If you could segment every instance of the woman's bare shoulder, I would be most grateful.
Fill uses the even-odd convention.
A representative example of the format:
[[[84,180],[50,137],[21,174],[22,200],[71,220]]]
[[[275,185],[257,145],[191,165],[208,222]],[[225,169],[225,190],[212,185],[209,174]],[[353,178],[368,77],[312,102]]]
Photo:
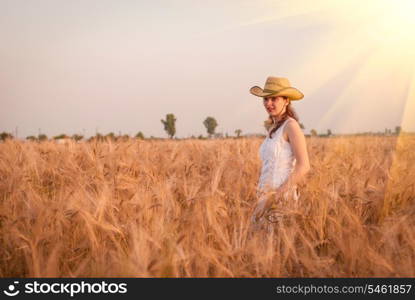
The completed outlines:
[[[289,120],[288,120],[286,125],[284,129],[301,129],[299,124],[296,119],[295,119],[291,117],[290,118]]]
[[[302,132],[299,124],[295,118],[290,117],[290,120],[288,120],[286,126],[285,126],[283,135],[285,140],[289,142],[289,136],[288,132],[295,133],[293,134]]]

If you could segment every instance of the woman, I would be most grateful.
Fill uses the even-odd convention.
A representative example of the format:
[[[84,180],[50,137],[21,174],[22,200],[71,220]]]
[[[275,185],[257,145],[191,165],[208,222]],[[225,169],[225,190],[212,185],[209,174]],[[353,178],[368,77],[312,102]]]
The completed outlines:
[[[257,194],[259,199],[251,220],[255,224],[262,224],[267,220],[272,222],[271,217],[279,219],[282,215],[277,213],[269,214],[271,206],[278,200],[284,203],[278,203],[281,209],[287,206],[295,206],[299,197],[298,189],[296,185],[310,169],[308,154],[304,135],[298,123],[298,119],[291,105],[291,101],[301,100],[304,96],[299,90],[291,86],[288,79],[280,77],[268,77],[266,81],[264,89],[254,85],[250,90],[251,94],[262,98],[264,107],[269,115],[269,119],[264,123],[268,131],[268,135],[261,145],[259,153],[262,161],[262,167],[258,185]]]

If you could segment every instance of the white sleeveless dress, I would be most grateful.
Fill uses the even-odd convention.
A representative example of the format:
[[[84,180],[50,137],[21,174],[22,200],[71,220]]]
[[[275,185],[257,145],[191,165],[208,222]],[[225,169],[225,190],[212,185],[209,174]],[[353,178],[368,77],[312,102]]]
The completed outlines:
[[[282,125],[273,133],[272,138],[266,137],[260,147],[259,152],[262,163],[261,173],[259,179],[257,187],[257,194],[260,202],[263,198],[262,197],[266,191],[278,188],[280,186],[286,181],[294,169],[296,161],[292,151],[291,144],[283,138],[283,130],[288,122],[294,118],[288,117]],[[284,193],[283,197],[284,201],[290,201],[292,205],[296,206],[299,198],[299,193],[296,185],[293,185],[291,189]]]

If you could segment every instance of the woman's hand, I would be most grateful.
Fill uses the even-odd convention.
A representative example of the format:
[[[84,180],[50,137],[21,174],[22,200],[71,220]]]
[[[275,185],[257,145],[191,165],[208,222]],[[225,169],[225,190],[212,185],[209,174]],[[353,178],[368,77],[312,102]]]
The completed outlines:
[[[283,196],[289,189],[287,185],[282,185],[276,189],[275,192],[276,198]]]
[[[290,188],[286,185],[284,184],[279,187],[273,190],[271,195],[263,197],[263,199],[258,202],[253,213],[253,217],[255,221],[263,217],[269,208],[271,208],[273,203],[278,203],[279,201],[280,200],[284,198],[284,193],[288,192]]]
[[[262,218],[264,216],[266,209],[267,203],[267,199],[261,199],[257,204],[254,210],[252,217],[255,222]]]
[[[263,195],[262,200],[259,201],[256,206],[254,210],[253,215],[254,220],[257,220],[263,217],[268,209],[272,206],[273,202],[277,202],[275,201],[283,194],[281,194],[286,189],[281,189],[279,188],[274,191],[273,191],[271,195]]]

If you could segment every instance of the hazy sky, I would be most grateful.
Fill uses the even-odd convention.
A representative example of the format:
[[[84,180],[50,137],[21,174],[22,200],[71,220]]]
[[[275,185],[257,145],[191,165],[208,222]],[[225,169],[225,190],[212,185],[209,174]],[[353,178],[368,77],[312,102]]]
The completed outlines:
[[[413,1],[399,0],[354,1],[294,0],[171,1],[73,0],[0,0],[0,102],[0,130],[14,133],[17,125],[19,138],[42,133],[52,136],[62,133],[94,135],[96,131],[105,134],[110,132],[134,135],[141,130],[145,136],[166,136],[160,119],[170,112],[176,114],[177,137],[206,134],[202,121],[208,116],[215,117],[219,124],[216,131],[234,135],[235,129],[242,129],[243,133],[264,133],[263,122],[267,116],[260,99],[249,94],[248,89],[254,85],[262,86],[269,75],[287,77],[293,86],[304,92],[305,99],[292,102],[307,133],[313,128],[319,132],[350,133],[361,131],[380,131],[400,125],[407,130],[415,131],[414,35],[415,23],[407,12],[415,8]]]

